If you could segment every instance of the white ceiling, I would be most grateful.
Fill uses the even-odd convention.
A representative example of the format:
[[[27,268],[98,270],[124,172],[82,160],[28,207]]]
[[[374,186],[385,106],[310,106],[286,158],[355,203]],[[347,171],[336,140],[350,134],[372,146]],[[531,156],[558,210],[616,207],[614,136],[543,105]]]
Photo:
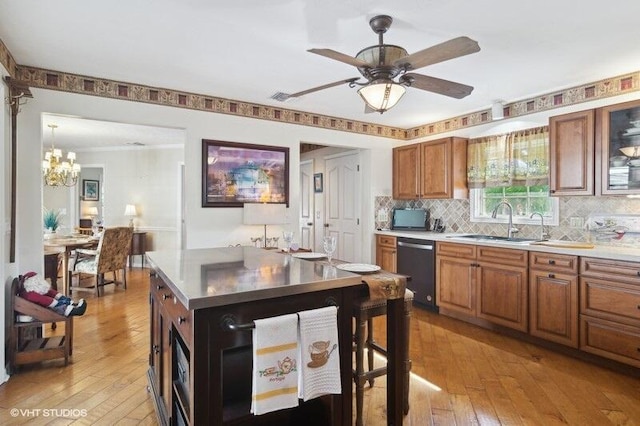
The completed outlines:
[[[411,53],[462,35],[478,41],[481,52],[423,68],[416,72],[475,86],[473,93],[461,101],[411,88],[396,107],[384,114],[364,114],[364,104],[355,90],[345,85],[310,94],[284,104],[288,108],[394,126],[408,128],[487,108],[497,99],[510,102],[560,89],[640,70],[640,2],[636,0],[585,1],[553,0],[524,1],[504,0],[235,0],[135,0],[112,2],[77,0],[1,0],[0,5],[0,36],[19,64],[174,89],[269,105],[283,105],[269,97],[278,91],[292,93],[334,81],[360,76],[355,67],[306,52],[309,48],[329,48],[354,56],[360,49],[378,43],[367,21],[381,12],[392,16],[395,21],[385,36],[385,43],[400,45]]]

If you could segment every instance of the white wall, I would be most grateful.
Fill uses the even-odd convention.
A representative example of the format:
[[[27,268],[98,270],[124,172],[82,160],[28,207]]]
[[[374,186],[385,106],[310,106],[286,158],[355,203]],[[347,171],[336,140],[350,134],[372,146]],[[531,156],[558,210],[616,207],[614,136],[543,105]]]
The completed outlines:
[[[101,163],[103,167],[103,175],[100,179],[100,203],[103,209],[101,216],[104,226],[127,226],[130,218],[123,216],[127,204],[135,204],[137,215],[134,220],[135,229],[147,232],[147,250],[164,249],[175,249],[179,247],[179,210],[180,166],[184,161],[184,151],[183,140],[178,140],[175,145],[162,147],[138,147],[84,151],[76,152],[79,164],[94,164]]]
[[[0,83],[0,99],[2,103],[0,119],[0,141],[2,141],[2,146],[0,146],[0,163],[3,167],[0,176],[0,276],[4,285],[0,294],[0,309],[2,309],[2,315],[0,315],[0,344],[2,348],[0,351],[0,384],[5,382],[8,378],[5,367],[5,339],[9,334],[6,328],[11,310],[5,308],[6,304],[9,299],[9,291],[11,284],[12,276],[8,273],[11,269],[9,262],[10,198],[10,169],[11,171],[10,148],[11,141],[10,132],[10,111],[5,99],[8,94],[8,90],[3,80]],[[7,74],[6,70],[0,64],[0,78],[4,78]]]

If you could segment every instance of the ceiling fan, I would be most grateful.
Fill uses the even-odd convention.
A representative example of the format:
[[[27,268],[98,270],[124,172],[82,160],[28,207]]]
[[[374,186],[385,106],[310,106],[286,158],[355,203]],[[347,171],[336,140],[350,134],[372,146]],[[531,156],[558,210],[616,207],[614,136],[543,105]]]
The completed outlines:
[[[393,107],[405,93],[405,87],[411,87],[459,99],[468,96],[473,90],[472,86],[415,73],[409,72],[423,67],[480,51],[480,48],[477,42],[465,36],[459,37],[410,54],[400,46],[384,44],[382,35],[390,28],[393,18],[387,15],[379,15],[372,18],[369,23],[371,28],[378,36],[379,40],[378,44],[363,49],[354,57],[329,49],[309,49],[310,52],[357,67],[365,82],[359,82],[360,77],[345,79],[291,94],[278,93],[272,98],[282,101],[347,83],[350,87],[363,86],[357,91],[366,103],[365,112],[384,112]]]

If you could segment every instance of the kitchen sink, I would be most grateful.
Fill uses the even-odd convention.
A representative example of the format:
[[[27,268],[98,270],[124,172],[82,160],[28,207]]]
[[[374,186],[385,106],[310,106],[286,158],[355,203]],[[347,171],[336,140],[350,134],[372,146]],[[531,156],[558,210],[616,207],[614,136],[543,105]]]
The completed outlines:
[[[469,239],[479,241],[487,241],[504,242],[520,244],[526,244],[540,240],[532,238],[521,238],[515,237],[497,236],[478,234],[471,234],[469,235],[458,235],[448,237],[450,238],[456,238]]]

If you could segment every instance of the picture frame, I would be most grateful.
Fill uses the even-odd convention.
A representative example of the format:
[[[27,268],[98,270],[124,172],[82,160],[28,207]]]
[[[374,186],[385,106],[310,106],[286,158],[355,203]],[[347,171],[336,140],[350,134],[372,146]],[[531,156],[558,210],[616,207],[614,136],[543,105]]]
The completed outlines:
[[[322,193],[323,191],[323,174],[321,173],[318,173],[314,174],[314,192],[317,193]]]
[[[283,147],[202,139],[202,207],[242,207],[244,203],[284,203],[289,207],[289,147]]]
[[[83,197],[84,201],[99,201],[99,180],[91,180],[83,179]]]

